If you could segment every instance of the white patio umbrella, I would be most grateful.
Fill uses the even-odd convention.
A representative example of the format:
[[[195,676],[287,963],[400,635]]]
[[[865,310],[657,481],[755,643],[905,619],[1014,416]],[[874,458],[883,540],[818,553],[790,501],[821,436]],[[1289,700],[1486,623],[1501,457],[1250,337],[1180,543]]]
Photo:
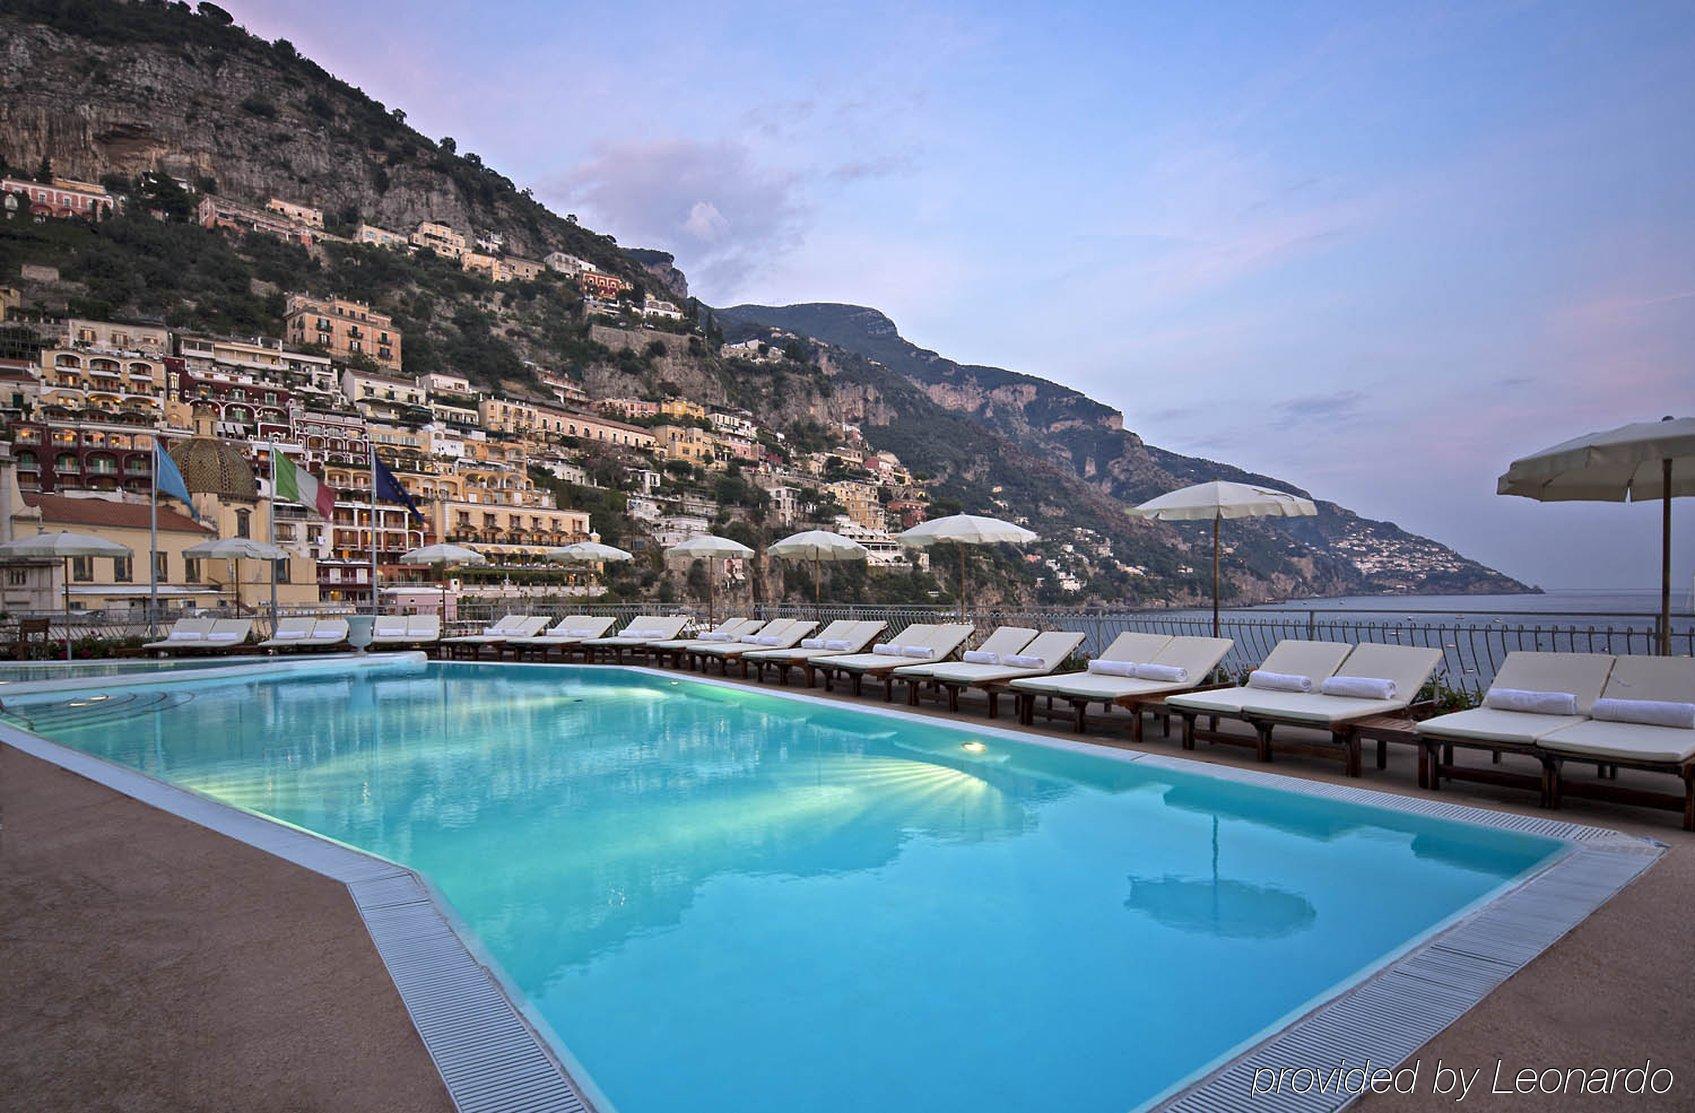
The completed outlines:
[[[1630,502],[1659,499],[1662,504],[1662,572],[1659,643],[1662,655],[1670,653],[1671,498],[1695,494],[1695,418],[1666,417],[1657,422],[1636,423],[1575,438],[1514,461],[1498,480],[1497,494],[1522,496],[1542,501],[1591,501]]]
[[[832,531],[813,530],[795,534],[768,545],[766,552],[781,559],[812,560],[814,568],[815,606],[821,607],[821,563],[826,562],[864,561],[868,559],[869,551],[865,546]]]
[[[732,558],[746,558],[754,555],[754,550],[733,540],[708,534],[690,538],[664,550],[666,557],[677,556],[705,560],[707,564],[708,592],[708,626],[715,622],[715,567],[718,560]]]
[[[0,560],[61,559],[64,565],[63,593],[65,616],[65,652],[67,661],[72,659],[72,639],[70,617],[70,560],[77,557],[118,557],[134,555],[129,547],[99,536],[65,531],[40,533],[0,544]]]
[[[945,542],[960,544],[960,616],[965,617],[967,604],[967,587],[966,546],[999,543],[1024,544],[1037,540],[1039,536],[1032,531],[1012,523],[989,517],[959,514],[926,521],[897,535],[896,540],[904,546],[911,548],[926,548],[934,543]]]
[[[441,583],[439,599],[439,613],[442,626],[445,631],[447,621],[445,601],[446,595],[445,571],[448,566],[482,565],[487,563],[487,558],[476,550],[450,543],[439,542],[412,549],[401,555],[400,563],[429,564],[434,565],[437,578]]]
[[[183,556],[204,559],[225,559],[231,563],[232,593],[237,613],[240,609],[239,580],[239,561],[243,559],[274,561],[288,557],[287,551],[276,545],[250,538],[231,537],[206,541],[183,549]],[[271,616],[274,627],[276,618],[274,611]]]
[[[1179,489],[1134,507],[1129,512],[1135,516],[1166,521],[1212,520],[1212,537],[1213,637],[1219,636],[1220,551],[1219,546],[1219,524],[1222,520],[1255,517],[1296,517],[1317,515],[1317,508],[1311,500],[1286,492],[1254,485],[1222,481],[1211,481]]]
[[[591,541],[583,541],[548,550],[544,555],[548,560],[570,563],[613,563],[633,560],[633,554],[620,548]]]

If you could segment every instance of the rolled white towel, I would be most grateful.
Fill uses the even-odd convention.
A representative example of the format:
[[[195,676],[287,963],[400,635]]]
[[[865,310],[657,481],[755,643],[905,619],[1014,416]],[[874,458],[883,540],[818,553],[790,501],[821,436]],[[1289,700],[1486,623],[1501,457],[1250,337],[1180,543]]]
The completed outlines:
[[[934,656],[935,651],[932,647],[917,645],[900,647],[901,656],[922,659],[928,659]]]
[[[850,643],[848,639],[830,638],[823,641],[823,648],[834,651],[847,651],[850,647]]]
[[[574,628],[565,632],[565,636],[576,638],[587,638],[596,636],[600,632],[592,628]]]
[[[633,630],[626,630],[619,636],[632,639],[653,639],[663,636],[664,631],[653,628],[642,628]]]
[[[1393,679],[1352,676],[1332,676],[1324,679],[1320,686],[1321,693],[1327,696],[1376,700],[1396,700],[1397,686]]]
[[[1005,666],[1014,668],[1031,669],[1045,668],[1046,662],[1042,657],[1034,655],[1016,654],[1002,656],[1000,663]]]
[[[303,629],[278,629],[273,636],[273,640],[293,640],[305,638],[309,635],[310,631]]]
[[[735,640],[736,635],[725,632],[709,632],[702,635],[700,640],[704,641],[719,642],[727,642]]]
[[[804,649],[816,649],[825,648],[825,639],[819,638],[805,638],[800,641],[799,646]]]
[[[1484,696],[1483,707],[1512,712],[1564,716],[1574,716],[1579,714],[1575,693],[1527,690],[1493,687]]]
[[[903,653],[903,647],[896,643],[878,643],[873,646],[872,654],[891,656],[901,656]]]
[[[205,639],[209,641],[228,642],[233,642],[240,639],[244,636],[238,632],[228,631],[230,632],[214,632],[207,635]]]
[[[1184,667],[1151,663],[1136,664],[1134,674],[1137,678],[1146,680],[1171,683],[1186,683],[1189,678],[1188,670]]]
[[[1134,662],[1096,659],[1088,662],[1087,669],[1088,673],[1128,678],[1135,678],[1138,665]]]
[[[759,635],[753,639],[755,643],[763,646],[774,647],[781,645],[783,641],[781,637],[774,635]]]
[[[1250,671],[1247,686],[1267,690],[1298,692],[1304,693],[1312,691],[1313,683],[1312,678],[1303,675],[1278,673],[1260,669]]]
[[[999,654],[993,651],[977,650],[968,650],[962,656],[963,662],[990,665],[997,665],[1001,663],[1001,658]]]
[[[760,639],[759,635],[753,634],[743,634],[738,636],[735,640],[741,643],[748,644],[760,644]]]
[[[1695,703],[1669,701],[1603,698],[1596,701],[1590,712],[1592,719],[1691,730],[1695,730]]]

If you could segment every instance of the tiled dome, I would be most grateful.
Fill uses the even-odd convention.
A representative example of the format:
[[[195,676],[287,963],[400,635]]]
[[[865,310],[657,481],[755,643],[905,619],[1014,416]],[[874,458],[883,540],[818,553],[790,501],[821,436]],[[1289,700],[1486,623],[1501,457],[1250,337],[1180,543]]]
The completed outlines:
[[[231,442],[208,437],[194,437],[171,448],[170,455],[180,469],[191,494],[214,493],[221,498],[256,501],[260,494],[254,470],[243,447]]]

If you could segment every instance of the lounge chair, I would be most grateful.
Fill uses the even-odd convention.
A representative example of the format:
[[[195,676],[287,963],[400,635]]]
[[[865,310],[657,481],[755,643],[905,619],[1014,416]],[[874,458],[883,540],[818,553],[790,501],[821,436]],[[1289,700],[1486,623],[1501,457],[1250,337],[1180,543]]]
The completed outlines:
[[[183,618],[175,622],[164,638],[144,644],[143,649],[169,650],[191,645],[200,645],[205,643],[206,635],[211,632],[216,620],[211,618]]]
[[[836,620],[812,636],[804,638],[795,647],[754,649],[743,655],[743,661],[756,669],[758,679],[763,682],[766,668],[775,668],[779,685],[786,685],[789,668],[802,668],[807,688],[811,687],[815,670],[810,664],[814,659],[856,654],[864,650],[887,627],[883,621]]]
[[[1084,639],[1084,633],[1056,631],[1039,634],[1017,653],[1002,655],[997,663],[964,661],[935,667],[929,674],[929,679],[943,687],[947,694],[947,707],[950,712],[958,711],[960,693],[972,689],[981,689],[987,694],[989,718],[997,718],[999,696],[1012,679],[1048,674],[1064,662]]]
[[[1129,632],[1119,636],[1095,661],[1104,662],[1085,672],[1015,679],[1007,685],[1018,697],[1020,721],[1027,724],[1034,722],[1036,699],[1063,700],[1072,707],[1075,731],[1085,731],[1087,706],[1091,703],[1122,707],[1132,713],[1131,740],[1141,742],[1143,711],[1155,713],[1169,726],[1170,715],[1163,706],[1167,697],[1208,688],[1208,680],[1233,645],[1233,639]],[[1135,665],[1155,666],[1146,677],[1122,674]]]
[[[826,690],[832,690],[836,679],[849,680],[853,694],[859,695],[866,677],[881,679],[884,683],[883,697],[886,703],[893,700],[893,671],[904,665],[947,660],[956,654],[975,628],[967,623],[912,624],[886,642],[875,645],[870,653],[852,654],[820,658],[810,663],[825,677]]]
[[[406,637],[410,645],[417,646],[436,645],[441,639],[441,618],[438,613],[416,614],[406,617]]]
[[[174,654],[216,654],[233,652],[244,647],[252,631],[253,621],[248,619],[219,619],[213,622],[211,629],[196,640],[187,641],[177,645],[164,647],[166,652]]]
[[[732,642],[744,635],[759,634],[767,625],[767,621],[760,619],[739,617],[726,620],[709,631],[694,637],[681,637],[647,644],[639,648],[652,662],[663,665],[668,657],[674,665],[682,665],[687,659],[692,666],[694,662],[687,657],[694,647]]]
[[[998,664],[1001,656],[1020,653],[1041,632],[1033,628],[1002,626],[993,631],[974,648],[964,651],[964,660]],[[922,687],[928,682],[934,691],[941,691],[941,686],[932,680],[933,673],[939,669],[955,667],[960,663],[952,660],[938,660],[899,666],[890,675],[890,682],[900,681],[906,683],[906,701],[909,706],[919,706]]]
[[[1616,661],[1607,654],[1521,651],[1507,655],[1480,707],[1427,719],[1415,728],[1422,744],[1420,785],[1439,792],[1442,779],[1464,780],[1538,790],[1544,806],[1552,806],[1552,775],[1546,764],[1537,776],[1489,767],[1456,766],[1453,760],[1455,749],[1488,750],[1495,765],[1506,752],[1542,759],[1538,742],[1557,731],[1584,723],[1594,702],[1600,697]],[[1519,699],[1512,693],[1571,696],[1565,708],[1555,712],[1510,709]]]
[[[407,616],[401,615],[378,615],[373,622],[372,637],[368,647],[372,649],[401,647],[413,644],[409,638]]]
[[[317,619],[311,631],[299,648],[313,650],[337,649],[346,647],[350,637],[350,626],[346,619],[341,618]]]
[[[1345,643],[1288,639],[1278,643],[1244,685],[1169,696],[1164,705],[1182,718],[1182,748],[1192,750],[1197,737],[1228,744],[1254,746],[1262,760],[1270,760],[1269,751],[1260,739],[1250,740],[1216,731],[1218,718],[1244,719],[1245,709],[1263,698],[1274,677],[1290,677],[1304,682],[1309,689],[1316,689],[1341,666],[1353,649],[1352,645]],[[1209,716],[1209,730],[1197,731],[1196,718],[1201,715]]]
[[[502,649],[510,649],[518,658],[528,654],[544,659],[551,651],[565,652],[587,639],[603,636],[614,622],[613,618],[584,615],[573,615],[562,619],[550,628],[536,635],[508,638]]]
[[[457,636],[441,639],[440,648],[445,655],[456,656],[462,651],[469,651],[471,656],[477,657],[485,647],[495,647],[498,655],[498,647],[510,637],[525,637],[538,635],[548,624],[547,618],[515,614],[508,614],[478,634]]]
[[[1695,831],[1695,658],[1622,656],[1616,660],[1600,699],[1591,709],[1592,719],[1544,734],[1536,745],[1542,750],[1551,796],[1549,806],[1559,808],[1565,794],[1682,811],[1682,827]],[[1682,791],[1674,794],[1617,785],[1606,780],[1567,782],[1563,767],[1568,760],[1602,763],[1603,769],[1629,768],[1674,775],[1682,779]],[[1636,721],[1644,718],[1661,720],[1657,722]]]
[[[675,640],[689,621],[685,615],[668,617],[645,615],[634,618],[615,636],[584,639],[577,647],[583,651],[586,659],[592,660],[597,653],[605,652],[613,655],[616,662],[622,664],[626,652],[654,643]]]
[[[305,644],[310,637],[315,623],[313,619],[308,617],[292,617],[280,619],[271,637],[258,643],[257,648],[266,649],[274,649],[297,648]]]
[[[1258,732],[1260,760],[1269,760],[1275,748],[1341,755],[1348,776],[1361,775],[1361,723],[1385,716],[1409,717],[1409,709],[1442,660],[1442,650],[1435,648],[1367,643],[1356,646],[1341,666],[1312,692],[1259,689],[1238,714]],[[1302,741],[1274,743],[1273,732],[1280,725],[1329,731],[1331,742]]]
[[[817,628],[817,623],[811,620],[779,619],[771,622],[756,633],[739,635],[736,642],[714,642],[690,651],[689,656],[704,672],[708,663],[714,660],[719,661],[723,674],[728,676],[731,662],[741,663],[741,674],[745,679],[749,674],[749,665],[742,655],[760,649],[792,649]]]

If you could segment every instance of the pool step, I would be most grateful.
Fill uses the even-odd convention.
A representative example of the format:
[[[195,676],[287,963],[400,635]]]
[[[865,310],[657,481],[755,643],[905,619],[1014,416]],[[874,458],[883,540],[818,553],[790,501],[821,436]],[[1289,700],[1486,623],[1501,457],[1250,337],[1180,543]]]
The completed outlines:
[[[56,701],[31,702],[9,705],[0,702],[0,711],[4,717],[38,733],[51,732],[57,728],[79,728],[168,710],[191,701],[194,693],[183,691],[139,690],[112,694],[82,695]]]

